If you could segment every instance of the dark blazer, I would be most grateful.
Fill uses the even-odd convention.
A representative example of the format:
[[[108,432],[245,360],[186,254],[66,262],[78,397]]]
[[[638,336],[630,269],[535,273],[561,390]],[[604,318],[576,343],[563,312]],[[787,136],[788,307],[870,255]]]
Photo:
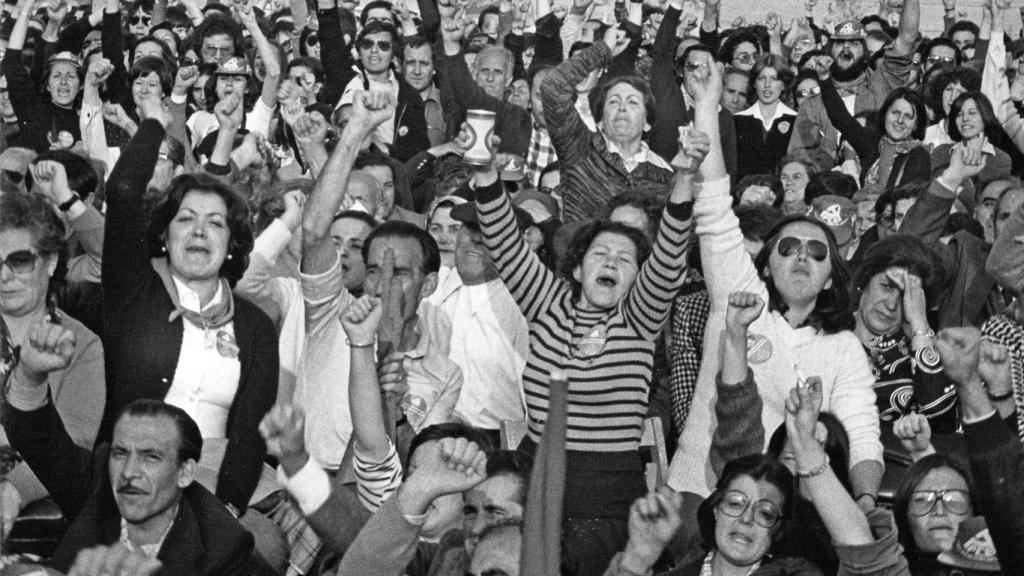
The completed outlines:
[[[102,270],[107,401],[100,441],[111,438],[113,419],[123,407],[137,399],[164,399],[173,381],[184,331],[183,319],[167,322],[174,305],[161,280],[152,268],[145,236],[148,220],[143,195],[152,173],[165,132],[157,120],[140,122],[139,131],[124,150],[107,183],[107,212]],[[227,427],[228,445],[218,479],[217,496],[242,511],[246,509],[259,479],[266,448],[258,430],[259,422],[275,403],[279,365],[277,335],[273,322],[254,305],[235,295],[234,332],[240,351],[241,374],[237,392],[229,412]]]
[[[24,457],[71,523],[53,556],[45,564],[66,573],[80,550],[98,545],[116,544],[120,539],[121,517],[114,498],[108,470],[108,451],[106,445],[94,453],[75,445],[67,433],[53,404],[48,402],[44,407],[30,412],[21,411],[8,404],[4,409],[3,422],[13,447]],[[174,523],[157,556],[164,566],[160,576],[239,576],[250,574],[253,569],[254,537],[230,515],[220,501],[197,482],[184,490]]]
[[[1001,565],[1007,573],[1018,573],[1024,562],[1024,512],[1024,451],[1019,440],[1000,419],[997,413],[988,419],[964,426],[964,433],[970,459],[971,470],[976,483],[979,509],[975,512],[985,517]]]
[[[733,116],[736,133],[737,179],[750,175],[774,173],[776,166],[785,155],[796,118],[796,114],[783,114],[773,122],[770,129],[766,132],[761,121],[756,117],[740,113]]]

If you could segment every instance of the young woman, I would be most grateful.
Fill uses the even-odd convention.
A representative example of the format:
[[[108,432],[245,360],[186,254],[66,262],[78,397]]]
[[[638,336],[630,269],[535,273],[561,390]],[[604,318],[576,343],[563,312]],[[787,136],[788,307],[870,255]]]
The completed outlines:
[[[738,178],[749,175],[771,173],[786,152],[797,113],[783,102],[787,90],[793,79],[793,73],[781,56],[766,54],[757,59],[751,71],[751,81],[748,98],[755,104],[734,116],[737,139],[737,156]]]

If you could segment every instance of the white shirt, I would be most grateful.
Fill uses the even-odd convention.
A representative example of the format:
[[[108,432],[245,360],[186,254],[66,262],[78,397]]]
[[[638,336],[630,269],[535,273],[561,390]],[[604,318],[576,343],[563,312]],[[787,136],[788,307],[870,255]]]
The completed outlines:
[[[216,329],[204,330],[183,319],[183,337],[181,349],[173,381],[164,401],[182,409],[195,420],[204,438],[226,438],[228,414],[237,391],[240,377],[240,364],[232,322]],[[179,295],[180,304],[183,308],[198,313],[200,309],[200,296],[177,279],[172,277]],[[225,296],[220,285],[217,292],[206,308],[219,303]]]
[[[444,268],[439,274],[439,287],[424,304],[436,306],[451,319],[450,357],[463,371],[463,384],[455,410],[456,415],[464,422],[476,427],[498,430],[502,420],[523,420],[525,416],[525,396],[523,391],[522,376],[529,353],[529,335],[526,320],[504,283],[499,278],[481,285],[465,286],[454,268]]]
[[[395,135],[395,127],[394,116],[378,125],[374,132],[374,138],[377,143],[389,148],[394,143]],[[346,85],[340,100],[335,109],[352,104],[356,92],[365,90],[363,74],[359,74]],[[389,70],[387,82],[381,82],[368,77],[369,91],[390,91],[397,101],[399,90],[399,84],[394,72]]]
[[[766,131],[770,130],[774,122],[785,115],[797,116],[797,112],[793,110],[780,101],[776,104],[774,114],[770,117],[764,117],[762,107],[759,102],[755,102],[754,105],[743,111],[736,114],[738,116],[751,116],[761,121],[763,126]]]
[[[619,148],[612,140],[605,136],[605,141],[610,153],[618,154],[623,160],[625,167],[628,172],[632,172],[638,167],[640,163],[647,162],[666,170],[673,171],[674,169],[662,158],[657,154],[651,151],[647,143],[641,140],[639,149],[636,153],[628,157],[623,155]]]

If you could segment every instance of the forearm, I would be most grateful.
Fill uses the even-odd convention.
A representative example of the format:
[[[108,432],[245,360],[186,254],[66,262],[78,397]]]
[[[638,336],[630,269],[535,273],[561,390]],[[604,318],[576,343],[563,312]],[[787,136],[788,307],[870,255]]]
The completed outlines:
[[[899,54],[910,54],[913,50],[919,36],[920,14],[920,0],[904,0],[898,35],[894,47]]]
[[[850,471],[850,482],[855,495],[861,495],[866,494],[876,497],[879,491],[884,470],[883,463],[875,460],[865,460],[855,464]]]
[[[328,234],[331,223],[344,197],[354,161],[364,136],[363,131],[353,130],[351,121],[343,132],[337,145],[316,183],[304,210],[302,226],[303,232],[303,252],[301,268],[303,273],[313,275],[321,273],[329,269],[336,256],[335,251]]]
[[[871,544],[874,540],[867,518],[842,485],[829,465],[825,453],[813,438],[795,441],[797,470],[811,475],[800,477],[801,488],[809,492],[810,498],[834,542],[840,545],[854,546]]]
[[[694,128],[710,137],[711,143],[709,150],[699,169],[700,178],[704,183],[728,177],[721,142],[720,126],[718,116],[718,102],[700,102],[695,106],[694,117]]]
[[[265,72],[261,94],[261,98],[269,108],[275,108],[277,101],[277,91],[282,71],[276,52],[258,25],[254,24],[248,27],[250,35],[258,53],[264,64]]]
[[[385,426],[381,392],[377,381],[375,356],[372,342],[352,342],[349,392],[354,437],[357,450],[368,459],[379,461],[385,458],[389,451],[389,443]]]
[[[734,333],[727,327],[722,341],[721,378],[723,385],[732,385],[739,384],[747,380],[749,371],[747,360],[747,330],[739,330]]]
[[[219,128],[213,149],[209,158],[209,163],[219,166],[229,166],[231,161],[231,153],[233,149],[235,137],[237,133],[237,128],[232,128],[223,125]]]

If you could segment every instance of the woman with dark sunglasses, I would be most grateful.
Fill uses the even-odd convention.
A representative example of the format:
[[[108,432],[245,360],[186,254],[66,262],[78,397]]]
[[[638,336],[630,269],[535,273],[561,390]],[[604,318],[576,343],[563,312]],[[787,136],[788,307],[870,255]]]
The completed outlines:
[[[72,440],[83,449],[91,450],[99,430],[106,400],[103,348],[99,338],[81,323],[56,308],[54,292],[63,281],[67,263],[65,257],[65,228],[53,207],[41,194],[8,193],[0,196],[0,315],[9,339],[9,346],[15,349],[23,344],[35,328],[47,324],[60,324],[75,335],[74,351],[68,366],[39,376],[43,377],[51,400]],[[46,491],[29,467],[18,466],[6,477],[13,486],[13,499],[9,501],[10,487],[4,487],[5,494],[0,504],[6,535],[20,507],[46,496]],[[12,377],[24,382],[31,377],[16,368]],[[86,210],[81,201],[74,201],[67,211]],[[14,359],[1,353],[5,365]]]

